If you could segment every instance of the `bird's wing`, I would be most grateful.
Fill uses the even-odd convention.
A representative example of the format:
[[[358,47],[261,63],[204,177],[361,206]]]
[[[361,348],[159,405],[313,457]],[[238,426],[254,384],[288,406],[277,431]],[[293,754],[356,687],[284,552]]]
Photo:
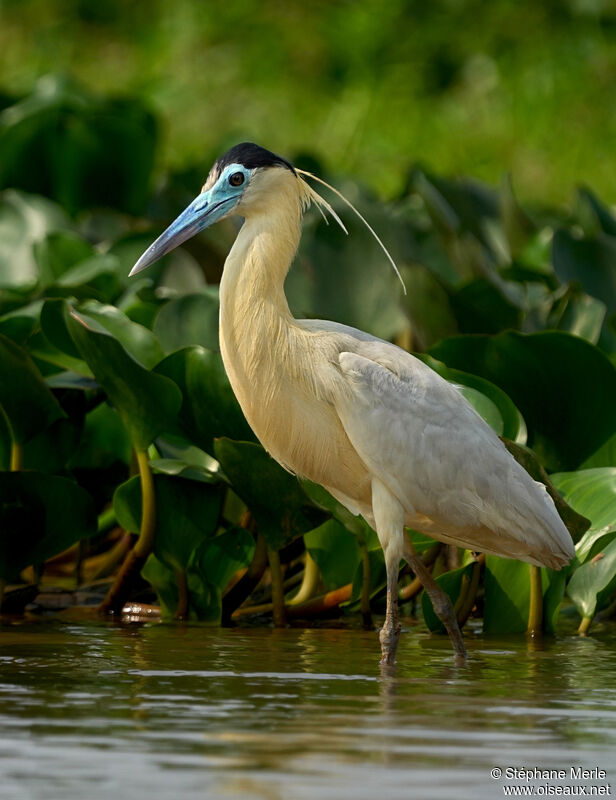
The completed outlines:
[[[429,518],[441,534],[449,530],[451,538],[479,549],[550,563],[563,563],[573,556],[571,539],[543,485],[535,482],[513,458],[492,430],[476,413],[457,389],[420,361],[399,348],[379,340],[356,340],[353,349],[339,353],[339,364],[345,383],[345,390],[337,394],[334,403],[339,417],[352,444],[373,475],[381,480],[398,499],[411,517],[418,514]],[[485,538],[491,532],[494,538],[486,543]]]

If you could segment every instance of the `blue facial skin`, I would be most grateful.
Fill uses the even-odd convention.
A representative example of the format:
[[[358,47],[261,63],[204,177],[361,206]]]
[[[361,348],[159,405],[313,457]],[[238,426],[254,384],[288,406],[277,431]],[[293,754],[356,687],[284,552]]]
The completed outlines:
[[[214,185],[194,199],[190,204],[141,256],[128,275],[132,276],[145,269],[167,253],[193,236],[219,220],[232,210],[239,202],[249,182],[253,171],[240,164],[229,164],[223,171]],[[244,178],[240,185],[235,186],[229,180],[239,172]]]

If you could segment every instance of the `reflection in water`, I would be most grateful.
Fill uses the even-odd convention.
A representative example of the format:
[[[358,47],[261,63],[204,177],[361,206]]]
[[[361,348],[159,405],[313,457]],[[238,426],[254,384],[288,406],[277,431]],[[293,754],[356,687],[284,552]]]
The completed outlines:
[[[616,692],[610,678],[616,652],[616,632],[605,626],[595,637],[534,640],[469,637],[469,666],[455,667],[447,639],[414,631],[401,640],[398,669],[381,674],[374,633],[350,628],[271,630],[262,628],[222,630],[198,626],[117,626],[44,622],[3,628],[0,632],[0,753],[2,800],[49,798],[187,799],[228,798],[279,800],[311,798],[501,798],[503,788],[489,776],[492,766],[567,768],[576,763],[610,770],[616,738]]]

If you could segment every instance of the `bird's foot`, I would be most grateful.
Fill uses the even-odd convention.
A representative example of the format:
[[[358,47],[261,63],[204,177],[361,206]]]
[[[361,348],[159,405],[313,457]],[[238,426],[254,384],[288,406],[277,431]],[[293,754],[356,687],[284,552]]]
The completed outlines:
[[[382,654],[380,663],[383,665],[392,665],[395,663],[397,650],[401,629],[400,623],[386,620],[385,623],[379,633]]]

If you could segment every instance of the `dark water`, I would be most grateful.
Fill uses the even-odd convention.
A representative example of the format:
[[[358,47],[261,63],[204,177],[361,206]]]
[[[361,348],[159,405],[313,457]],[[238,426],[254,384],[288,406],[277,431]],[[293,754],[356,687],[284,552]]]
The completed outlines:
[[[0,628],[0,797],[4,800],[84,798],[184,800],[195,798],[333,799],[338,798],[503,798],[503,787],[526,784],[525,780],[492,779],[489,771],[496,766],[569,770],[572,765],[607,769],[606,779],[534,780],[529,785],[604,785],[616,780],[616,633],[606,626],[585,640],[572,635],[529,646],[522,637],[508,640],[469,636],[470,666],[456,669],[446,640],[413,630],[403,637],[396,676],[380,676],[376,634],[350,629],[233,630],[155,625],[116,627],[106,625],[39,622]]]

